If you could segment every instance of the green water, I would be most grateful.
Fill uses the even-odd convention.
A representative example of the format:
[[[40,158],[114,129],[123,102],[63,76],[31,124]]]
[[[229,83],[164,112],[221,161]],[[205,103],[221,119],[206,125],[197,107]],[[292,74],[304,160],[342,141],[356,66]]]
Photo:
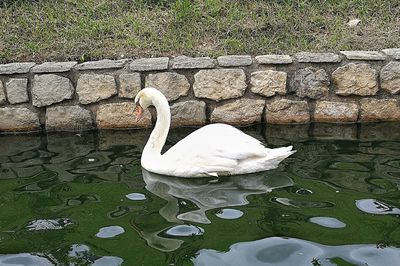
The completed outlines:
[[[140,156],[150,131],[103,131],[99,132],[15,135],[0,135],[0,255],[0,265],[120,265],[211,265],[294,265],[354,265],[400,265],[400,123],[382,124],[334,126],[328,125],[257,127],[245,128],[245,132],[267,143],[270,148],[292,144],[297,152],[281,164],[279,168],[258,174],[220,178],[186,179],[160,176],[141,171]],[[191,132],[191,129],[172,130],[167,141],[167,148]]]

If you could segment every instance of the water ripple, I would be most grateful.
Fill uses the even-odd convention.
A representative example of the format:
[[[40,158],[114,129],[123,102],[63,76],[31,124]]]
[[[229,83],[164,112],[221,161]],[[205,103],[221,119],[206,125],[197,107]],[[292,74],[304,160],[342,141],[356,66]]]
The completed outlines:
[[[111,238],[121,234],[125,232],[124,228],[123,228],[120,226],[110,226],[106,227],[100,228],[99,232],[96,235],[96,237],[103,238]]]

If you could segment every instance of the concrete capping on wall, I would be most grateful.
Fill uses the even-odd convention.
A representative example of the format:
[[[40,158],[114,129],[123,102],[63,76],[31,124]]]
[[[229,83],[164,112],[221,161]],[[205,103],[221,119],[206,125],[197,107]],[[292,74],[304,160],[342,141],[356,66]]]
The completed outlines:
[[[162,91],[170,102],[173,127],[186,126],[199,126],[209,123],[223,122],[239,126],[264,122],[268,124],[306,124],[312,122],[344,124],[349,123],[389,121],[400,121],[400,48],[393,48],[380,51],[343,51],[336,53],[320,53],[300,52],[293,55],[229,55],[216,58],[204,57],[191,58],[186,56],[93,61],[79,64],[75,62],[47,62],[40,64],[32,62],[0,64],[0,132],[53,131],[76,131],[107,128],[115,129],[128,128],[150,128],[155,120],[155,112],[147,112],[140,123],[136,123],[133,115],[134,105],[133,100],[138,91],[148,86],[156,87]]]

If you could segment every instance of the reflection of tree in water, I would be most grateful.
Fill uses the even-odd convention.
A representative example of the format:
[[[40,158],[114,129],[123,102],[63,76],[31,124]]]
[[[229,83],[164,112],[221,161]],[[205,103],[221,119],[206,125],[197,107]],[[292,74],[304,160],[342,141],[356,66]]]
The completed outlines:
[[[198,251],[201,250],[201,243],[188,240],[185,237],[185,242],[179,249],[174,252],[166,253],[166,261],[165,265],[192,265],[192,259],[194,259],[197,255]]]
[[[266,232],[270,235],[275,236],[289,236],[292,232],[293,225],[300,225],[301,222],[305,222],[308,218],[307,216],[297,212],[291,211],[286,210],[279,206],[269,206],[263,213],[262,219],[257,220],[257,224],[259,228]]]

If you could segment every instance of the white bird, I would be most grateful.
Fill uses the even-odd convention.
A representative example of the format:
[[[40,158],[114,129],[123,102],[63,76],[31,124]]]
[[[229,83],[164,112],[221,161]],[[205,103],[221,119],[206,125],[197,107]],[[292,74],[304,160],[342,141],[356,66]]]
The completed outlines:
[[[136,109],[135,107],[136,121],[140,120],[145,109],[152,105],[156,108],[157,114],[157,122],[142,153],[141,162],[142,167],[150,172],[165,175],[181,177],[195,177],[216,176],[237,175],[258,172],[276,168],[280,162],[295,152],[291,146],[272,149],[267,148],[258,140],[227,124],[209,124],[193,132],[176,144],[163,154],[161,152],[166,140],[170,126],[171,115],[169,105],[165,96],[158,90],[154,88],[145,88],[138,93],[135,98]]]

